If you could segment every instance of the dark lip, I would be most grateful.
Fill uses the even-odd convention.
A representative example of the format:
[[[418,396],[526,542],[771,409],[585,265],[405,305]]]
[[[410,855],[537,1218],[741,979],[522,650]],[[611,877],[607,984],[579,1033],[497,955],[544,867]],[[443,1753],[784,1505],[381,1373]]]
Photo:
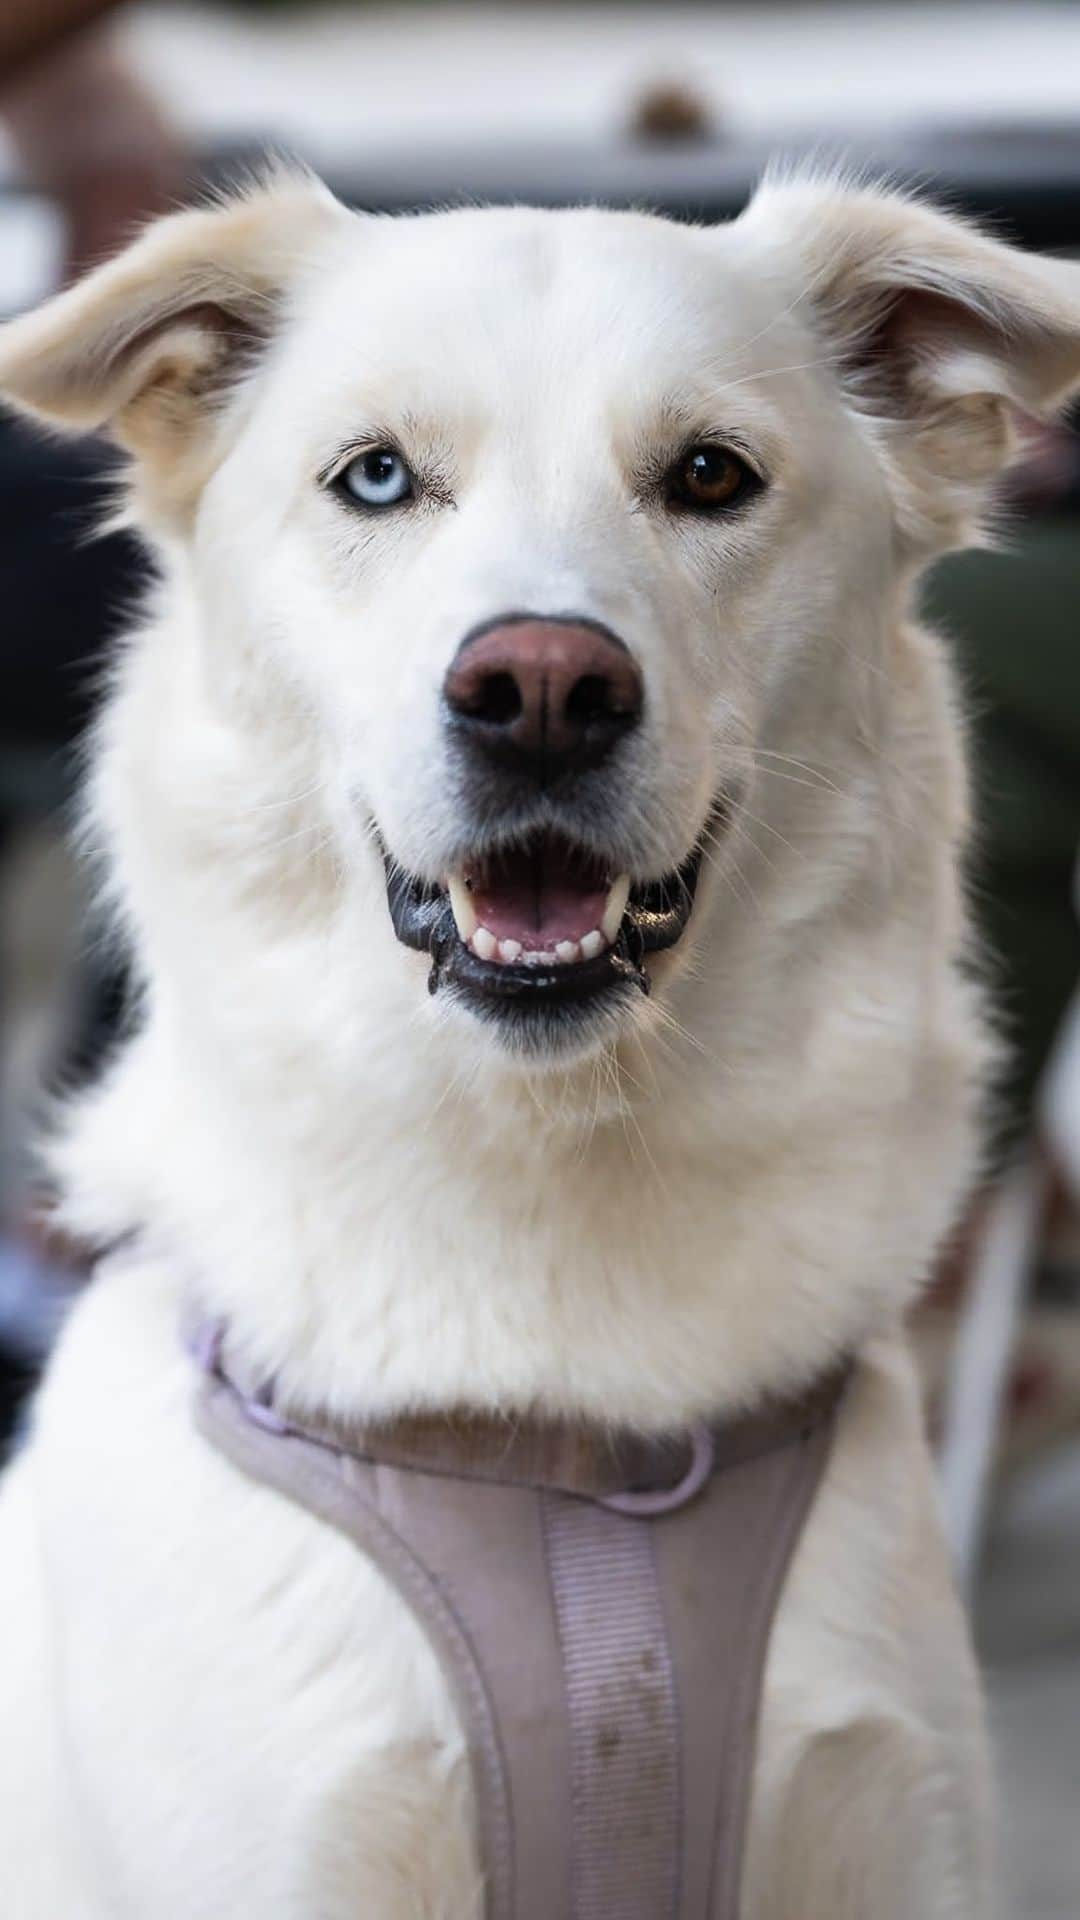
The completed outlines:
[[[389,911],[396,936],[403,945],[430,954],[429,991],[434,995],[442,986],[451,986],[468,998],[483,1001],[492,1010],[531,1006],[539,1008],[585,1001],[613,989],[635,987],[647,995],[651,985],[644,967],[645,955],[674,947],[684,934],[692,914],[709,829],[713,818],[680,866],[656,882],[634,883],[616,942],[595,959],[547,969],[480,960],[460,939],[448,896],[442,888],[404,873],[382,846]]]

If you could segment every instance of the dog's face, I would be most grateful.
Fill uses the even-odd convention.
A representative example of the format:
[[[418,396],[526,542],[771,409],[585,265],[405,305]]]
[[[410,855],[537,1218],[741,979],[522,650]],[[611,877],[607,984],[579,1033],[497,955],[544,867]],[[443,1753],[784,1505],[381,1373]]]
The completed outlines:
[[[376,876],[404,968],[444,1014],[533,1061],[588,1053],[646,1014],[645,995],[668,993],[722,905],[713,882],[744,819],[754,819],[756,779],[795,704],[849,745],[852,775],[881,703],[883,613],[919,562],[962,535],[1008,449],[1005,403],[1044,404],[1075,375],[1075,330],[1050,273],[927,213],[887,199],[814,188],[773,190],[730,228],[709,232],[632,214],[471,211],[404,221],[356,220],[305,185],[218,214],[181,216],[12,339],[0,375],[31,406],[81,421],[111,418],[140,461],[146,510],[182,542],[213,639],[215,696],[233,724],[259,726],[265,686],[313,748],[342,862]]]
[[[842,530],[858,510],[865,544],[886,545],[889,523],[881,474],[812,364],[818,350],[763,292],[736,241],[644,218],[516,213],[462,213],[358,228],[352,257],[310,289],[267,361],[259,400],[202,499],[201,534],[221,558],[214,598],[238,601],[234,627],[280,659],[324,730],[345,812],[370,829],[385,864],[388,909],[399,941],[428,955],[428,984],[448,1009],[532,1055],[591,1046],[640,1013],[642,998],[686,948],[705,853],[720,846],[748,790],[762,713],[833,618],[834,599],[852,585],[821,565],[820,552],[851,547]],[[852,578],[866,566],[865,545],[849,562]]]

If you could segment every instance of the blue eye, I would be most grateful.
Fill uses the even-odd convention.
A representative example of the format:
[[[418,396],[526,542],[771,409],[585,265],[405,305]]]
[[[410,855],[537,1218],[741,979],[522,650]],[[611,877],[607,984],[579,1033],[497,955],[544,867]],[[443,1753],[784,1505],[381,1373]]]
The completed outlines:
[[[338,476],[337,485],[346,498],[368,508],[379,509],[395,506],[411,498],[413,494],[413,476],[401,454],[389,447],[378,447],[366,451],[352,459]]]

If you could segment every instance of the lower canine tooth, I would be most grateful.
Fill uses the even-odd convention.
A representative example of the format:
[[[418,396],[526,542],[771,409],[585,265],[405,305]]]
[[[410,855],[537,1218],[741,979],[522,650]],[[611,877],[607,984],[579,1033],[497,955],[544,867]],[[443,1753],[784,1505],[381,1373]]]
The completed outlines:
[[[464,881],[460,875],[449,876],[446,884],[458,933],[463,942],[468,944],[477,930],[478,920],[470,895]]]
[[[494,957],[498,944],[494,936],[487,928],[478,927],[472,936],[471,943],[472,949],[477,956],[486,962]]]
[[[580,948],[576,941],[564,940],[557,943],[555,950],[555,956],[558,961],[564,964],[578,961],[580,954]]]
[[[583,959],[588,960],[598,957],[607,944],[604,935],[598,930],[593,930],[586,934],[580,942],[580,950]]]
[[[628,903],[630,888],[630,877],[624,874],[618,877],[610,889],[601,924],[601,930],[609,943],[615,943]]]
[[[498,950],[500,959],[507,963],[516,963],[521,957],[523,949],[521,942],[511,939],[504,939],[499,944]]]

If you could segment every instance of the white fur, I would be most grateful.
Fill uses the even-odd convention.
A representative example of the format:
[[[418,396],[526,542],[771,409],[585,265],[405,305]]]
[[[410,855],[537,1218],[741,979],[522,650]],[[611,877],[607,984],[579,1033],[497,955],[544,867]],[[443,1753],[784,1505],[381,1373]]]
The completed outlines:
[[[188,1292],[227,1318],[242,1357],[299,1405],[365,1412],[470,1401],[668,1425],[812,1379],[841,1352],[861,1357],[833,1458],[785,1592],[769,1656],[743,1904],[746,1920],[972,1920],[987,1912],[985,1761],[972,1659],[947,1574],[901,1317],[971,1179],[983,1054],[955,865],[965,829],[963,778],[945,661],[911,611],[917,573],[934,552],[967,539],[1009,446],[1008,405],[1050,407],[1080,376],[1077,270],[1025,259],[921,207],[837,184],[779,181],[731,228],[703,232],[634,214],[469,211],[396,222],[352,217],[309,182],[281,182],[231,207],[162,222],[116,264],[0,336],[0,387],[61,425],[109,423],[135,456],[134,509],[160,556],[161,581],[119,664],[94,751],[89,836],[137,958],[142,1009],[102,1083],[69,1112],[54,1152],[67,1222],[94,1239],[135,1235],[71,1318],[0,1506],[5,1621],[0,1641],[0,1859],[10,1920],[187,1920],[201,1916],[474,1920],[480,1909],[464,1752],[442,1675],[414,1620],[352,1547],[270,1492],[253,1491],[195,1434],[176,1317]],[[371,823],[407,868],[438,879],[456,845],[437,695],[450,655],[471,624],[513,608],[586,614],[616,627],[642,664],[648,711],[615,831],[642,877],[682,860],[723,780],[744,782],[735,821],[710,854],[688,936],[653,966],[654,996],[550,1062],[527,1061],[425,983],[426,963],[394,940]],[[767,469],[771,487],[738,521],[676,525],[641,479],[657,448],[705,434],[735,434]],[[444,502],[377,523],[352,519],[317,483],[339,445],[371,429],[436,474]],[[206,304],[265,338],[252,369]]]

